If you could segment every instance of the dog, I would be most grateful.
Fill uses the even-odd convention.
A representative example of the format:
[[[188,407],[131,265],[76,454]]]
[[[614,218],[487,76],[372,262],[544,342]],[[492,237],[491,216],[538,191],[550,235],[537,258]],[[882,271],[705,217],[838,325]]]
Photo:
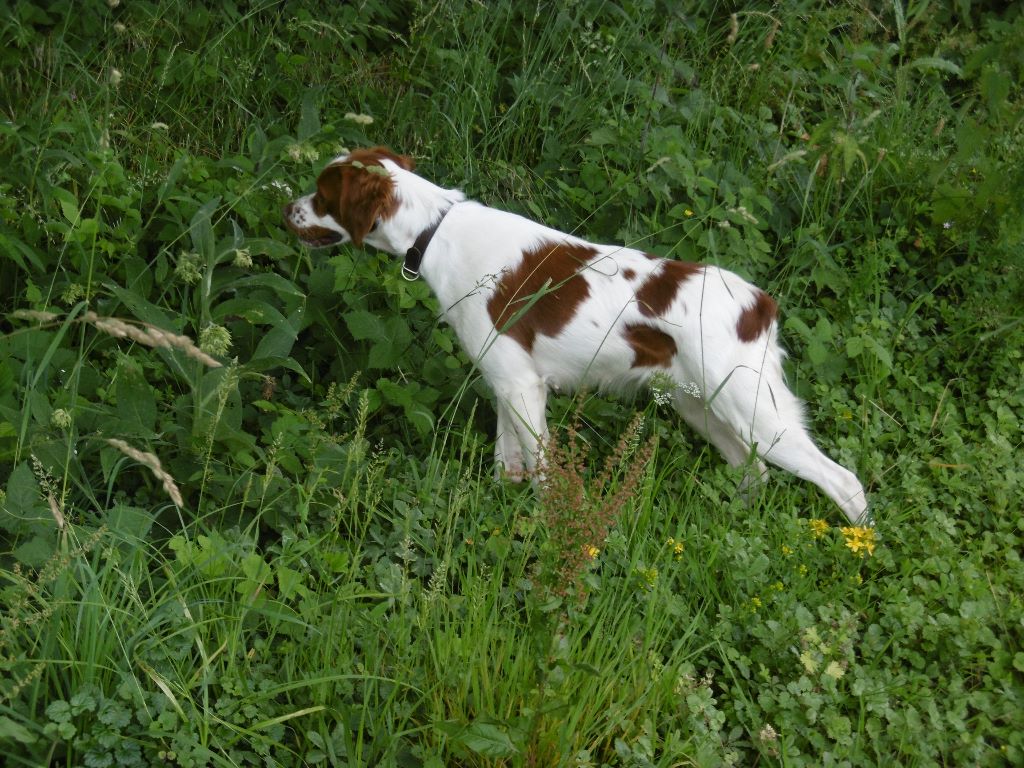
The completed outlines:
[[[443,315],[493,391],[497,401],[496,472],[518,477],[537,471],[547,434],[546,401],[548,391],[584,387],[619,393],[634,391],[652,381],[670,381],[671,401],[682,418],[712,443],[730,465],[747,467],[745,483],[762,479],[768,462],[818,486],[854,524],[867,520],[867,500],[858,477],[823,454],[805,430],[802,405],[784,382],[775,300],[732,272],[714,266],[660,258],[629,247],[594,244],[517,215],[469,200],[458,190],[442,188],[414,173],[414,161],[385,147],[357,149],[330,162],[318,177],[316,191],[284,206],[284,221],[304,245],[317,249],[338,244],[369,245],[405,259],[401,272],[410,281],[422,276],[437,298]]]

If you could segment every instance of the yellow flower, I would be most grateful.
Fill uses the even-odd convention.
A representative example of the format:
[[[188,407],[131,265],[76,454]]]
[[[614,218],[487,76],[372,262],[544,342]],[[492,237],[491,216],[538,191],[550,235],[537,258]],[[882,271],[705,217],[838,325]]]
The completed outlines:
[[[811,519],[809,523],[811,534],[814,539],[820,539],[827,533],[829,526],[825,520],[821,519]]]
[[[783,556],[789,556],[793,553],[793,549],[787,545],[782,545],[781,549]]]
[[[641,581],[641,587],[646,590],[650,590],[654,588],[657,582],[659,573],[657,568],[653,567],[648,568],[639,568],[634,571]]]
[[[867,527],[856,526],[840,528],[845,540],[845,544],[853,552],[859,554],[863,557],[865,553],[869,556],[873,554],[875,547],[875,532],[873,527]]]
[[[600,551],[598,548],[592,545],[587,545],[584,547],[584,551],[588,558],[592,560],[592,559],[596,558]]]
[[[671,547],[674,555],[674,559],[680,560],[685,550],[684,542],[675,540],[674,538],[670,537],[666,542],[669,547]]]

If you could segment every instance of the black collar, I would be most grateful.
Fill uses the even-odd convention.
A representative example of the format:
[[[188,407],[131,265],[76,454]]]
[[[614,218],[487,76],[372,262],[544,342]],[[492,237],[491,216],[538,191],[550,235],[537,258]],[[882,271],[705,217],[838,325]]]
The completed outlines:
[[[407,250],[402,270],[402,276],[409,281],[415,281],[419,276],[422,259],[434,235],[447,214],[451,210],[451,206],[443,212],[438,220],[421,232],[411,247]]]

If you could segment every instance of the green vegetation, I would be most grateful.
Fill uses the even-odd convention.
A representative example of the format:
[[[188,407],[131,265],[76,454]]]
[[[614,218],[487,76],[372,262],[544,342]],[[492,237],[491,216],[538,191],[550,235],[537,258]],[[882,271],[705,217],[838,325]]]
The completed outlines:
[[[1024,101],[1024,18],[998,2],[718,4],[637,0],[560,3],[388,2],[55,2],[8,4],[0,23],[0,528],[0,741],[7,765],[694,766],[741,765],[1018,765],[1024,762],[1024,463],[1021,458],[1024,411]],[[383,143],[415,156],[425,177],[590,238],[723,265],[767,287],[779,300],[792,380],[821,443],[866,482],[877,529],[842,532],[839,512],[814,487],[779,472],[747,502],[735,491],[739,476],[646,393],[632,403],[556,398],[558,482],[548,494],[492,480],[489,397],[421,283],[405,283],[393,258],[346,248],[309,253],[284,232],[279,211],[341,148]]]

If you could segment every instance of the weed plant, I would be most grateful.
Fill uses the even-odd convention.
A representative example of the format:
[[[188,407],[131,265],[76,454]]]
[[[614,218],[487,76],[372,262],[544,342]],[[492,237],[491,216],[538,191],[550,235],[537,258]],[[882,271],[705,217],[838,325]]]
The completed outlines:
[[[562,3],[358,2],[14,2],[0,14],[0,703],[0,737],[6,765],[350,766],[1017,765],[1024,763],[1024,462],[1024,287],[1021,9],[998,2],[716,4],[639,0]],[[842,530],[831,503],[806,483],[780,475],[741,499],[734,472],[645,392],[631,402],[554,397],[550,485],[494,481],[490,398],[421,282],[405,282],[389,256],[350,249],[305,251],[284,231],[279,212],[343,148],[384,143],[416,157],[424,176],[598,242],[624,242],[664,256],[718,263],[756,281],[779,298],[790,376],[821,444],[865,481],[877,527]]]

